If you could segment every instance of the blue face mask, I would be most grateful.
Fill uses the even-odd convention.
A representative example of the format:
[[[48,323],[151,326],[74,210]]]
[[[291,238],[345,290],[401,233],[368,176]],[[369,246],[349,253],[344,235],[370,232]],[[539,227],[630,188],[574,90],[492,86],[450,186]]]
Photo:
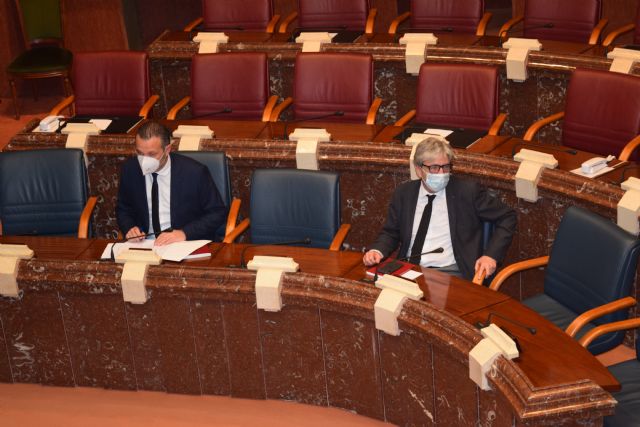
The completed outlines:
[[[428,173],[426,178],[424,182],[428,188],[437,193],[444,189],[447,185],[450,177],[450,173],[444,173],[440,174]]]

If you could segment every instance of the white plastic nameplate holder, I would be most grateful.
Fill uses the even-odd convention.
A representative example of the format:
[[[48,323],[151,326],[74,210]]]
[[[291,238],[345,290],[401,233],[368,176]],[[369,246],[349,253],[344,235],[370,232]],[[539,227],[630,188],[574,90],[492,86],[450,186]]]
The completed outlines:
[[[298,169],[314,170],[318,170],[319,166],[318,167],[317,151],[319,142],[327,142],[331,140],[331,135],[324,129],[297,128],[289,136],[289,141],[297,141],[296,150],[296,163]]]
[[[617,225],[634,235],[638,235],[640,231],[640,227],[638,221],[638,216],[640,213],[640,179],[633,177],[631,177],[621,184],[621,188],[626,191],[622,198],[619,201],[617,205]]]
[[[17,284],[17,280],[18,264],[21,259],[31,259],[35,253],[27,245],[9,244],[0,244],[0,295],[14,298],[19,296],[19,290]]]
[[[62,134],[67,134],[67,139],[65,144],[65,148],[75,148],[80,149],[86,152],[86,147],[87,137],[90,135],[97,135],[101,133],[99,129],[94,123],[68,123],[61,131]]]
[[[410,155],[409,162],[410,176],[411,180],[419,179],[415,171],[414,161],[416,149],[418,144],[428,138],[434,138],[449,143],[445,138],[439,135],[432,134],[418,133],[412,133],[405,141],[405,145],[413,147]]]
[[[331,43],[332,39],[337,33],[319,32],[301,32],[299,36],[295,40],[296,43],[303,43],[302,52],[320,52],[321,44],[326,43]]]
[[[425,49],[427,45],[436,45],[438,38],[432,33],[406,33],[403,37],[398,40],[400,44],[406,45],[405,54],[405,58],[406,72],[413,75],[418,75],[421,66],[425,60]]]
[[[201,140],[206,138],[213,139],[214,132],[207,126],[179,125],[177,129],[173,133],[173,137],[180,138],[178,151],[199,151]]]
[[[127,249],[116,256],[115,262],[124,263],[121,279],[121,284],[124,301],[136,304],[144,304],[148,299],[146,288],[146,276],[148,265],[159,265],[161,262],[161,256],[150,250],[135,250]]]
[[[218,45],[223,43],[227,43],[229,37],[222,32],[199,32],[192,40],[199,43],[199,48],[198,53],[218,53]]]
[[[507,78],[519,82],[524,82],[527,78],[527,71],[528,59],[530,51],[541,51],[542,45],[537,39],[510,38],[503,44],[503,48],[508,49],[506,60],[506,64]]]
[[[611,65],[609,71],[622,73],[629,74],[635,63],[640,61],[640,51],[629,49],[620,48],[616,47],[610,53],[609,51],[606,57],[613,60]]]
[[[247,269],[256,271],[255,291],[257,307],[266,311],[280,311],[282,308],[282,302],[281,293],[283,272],[295,272],[299,270],[299,266],[291,257],[254,256],[252,260],[247,263]]]
[[[389,274],[385,274],[376,281],[375,286],[382,289],[374,305],[374,315],[376,328],[385,332],[391,335],[397,336],[401,333],[398,323],[397,318],[401,311],[404,303],[407,299],[418,300],[423,297],[423,292],[416,283]]]
[[[544,168],[554,169],[558,166],[558,162],[553,155],[526,149],[521,149],[514,157],[515,160],[521,163],[515,176],[516,196],[530,202],[536,202],[538,198],[538,190],[537,186]]]
[[[494,324],[490,325],[482,329],[481,332],[484,338],[469,352],[469,377],[483,390],[491,390],[487,378],[487,374],[491,369],[496,358],[501,355],[510,360],[520,356],[515,343],[501,328]]]

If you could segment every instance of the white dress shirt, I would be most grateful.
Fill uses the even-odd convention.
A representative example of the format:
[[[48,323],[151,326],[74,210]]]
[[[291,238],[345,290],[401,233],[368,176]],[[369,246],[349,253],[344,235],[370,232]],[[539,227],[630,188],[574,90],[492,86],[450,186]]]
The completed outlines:
[[[161,230],[165,230],[171,227],[170,205],[171,189],[171,159],[169,155],[166,165],[161,170],[157,171],[157,175],[159,202],[159,217]],[[157,231],[153,229],[152,210],[152,199],[151,195],[153,180],[152,174],[147,174],[145,178],[147,201],[149,217],[149,229],[148,234]],[[152,235],[147,238],[154,239],[156,238]]]

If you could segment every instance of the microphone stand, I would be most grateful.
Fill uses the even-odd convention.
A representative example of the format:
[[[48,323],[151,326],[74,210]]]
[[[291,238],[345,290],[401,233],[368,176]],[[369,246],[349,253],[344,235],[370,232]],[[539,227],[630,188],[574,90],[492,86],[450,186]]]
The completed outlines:
[[[288,121],[285,122],[283,136],[282,140],[288,140],[287,128],[290,123],[299,123],[309,121],[313,121],[335,116],[340,117],[344,116],[344,111],[334,111],[334,112],[313,117],[304,119]]]
[[[191,118],[193,119],[199,119],[222,114],[232,113],[232,109],[228,107],[226,107],[221,110],[212,112],[210,113],[204,114],[197,116]]]

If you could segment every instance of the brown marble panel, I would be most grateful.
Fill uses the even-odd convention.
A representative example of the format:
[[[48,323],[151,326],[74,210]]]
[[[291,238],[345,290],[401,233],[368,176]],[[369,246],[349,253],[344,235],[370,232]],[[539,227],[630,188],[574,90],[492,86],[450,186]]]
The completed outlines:
[[[438,425],[455,426],[453,425],[465,426],[476,425],[478,414],[478,392],[476,384],[469,377],[468,366],[455,359],[444,349],[433,346],[433,363],[435,398],[435,418]]]
[[[165,332],[155,327],[153,312],[155,301],[152,300],[143,305],[131,304],[127,303],[125,306],[131,344],[132,357],[136,373],[137,390],[162,391],[167,391],[164,380],[162,360],[162,350],[159,335]]]
[[[478,413],[479,419],[478,425],[482,426],[501,427],[511,427],[516,424],[516,420],[509,406],[505,404],[504,398],[494,391],[485,391],[479,390],[478,395]]]
[[[383,399],[381,389],[382,378],[381,378],[377,332],[373,321],[356,318],[348,315],[322,310],[321,315],[321,324],[326,368],[329,405],[343,408],[360,414],[379,419],[384,419]]]

